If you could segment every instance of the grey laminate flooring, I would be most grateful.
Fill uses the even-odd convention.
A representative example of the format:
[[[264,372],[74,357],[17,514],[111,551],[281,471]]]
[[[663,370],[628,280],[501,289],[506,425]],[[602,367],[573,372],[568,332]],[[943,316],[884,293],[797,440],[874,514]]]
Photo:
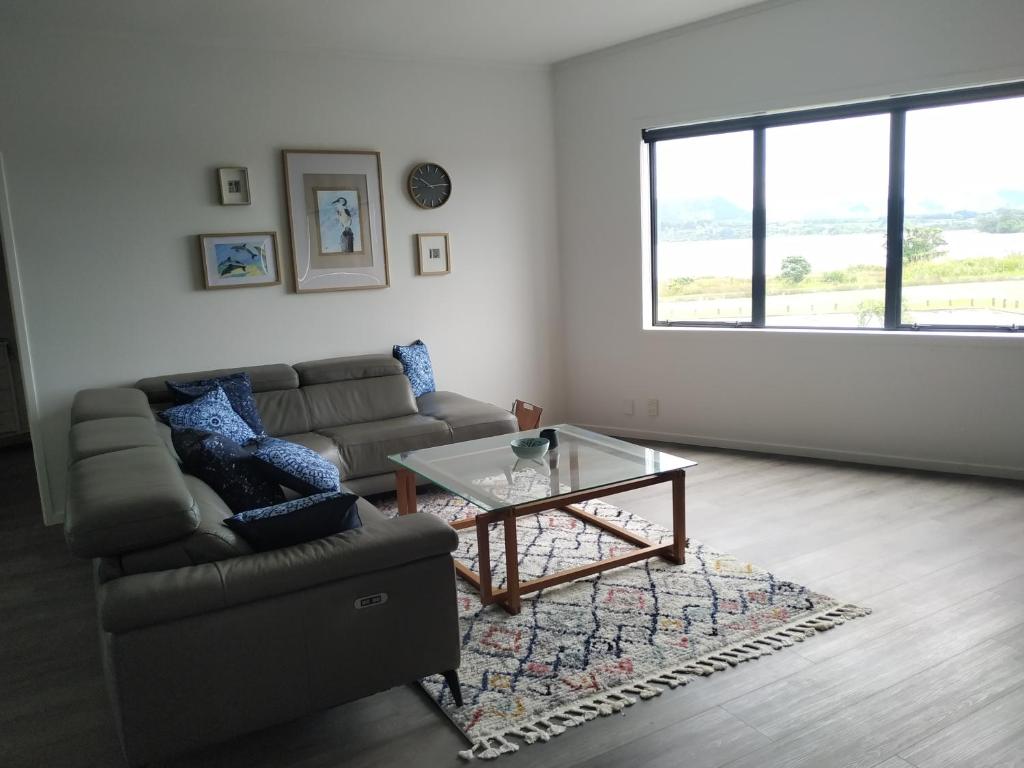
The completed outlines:
[[[501,767],[675,766],[689,768],[927,768],[1024,766],[1024,484],[691,448],[670,448],[702,463],[688,475],[688,534],[774,571],[780,576],[874,609],[874,613],[783,652],[719,673],[500,759]],[[67,555],[60,530],[41,526],[27,452],[0,452],[0,477],[5,493],[0,516],[0,766],[118,766],[119,754],[103,688],[96,642],[90,566]],[[172,766],[304,767],[459,766],[460,737],[419,691],[410,685],[175,760]],[[612,501],[667,525],[670,502],[664,486],[618,496]]]

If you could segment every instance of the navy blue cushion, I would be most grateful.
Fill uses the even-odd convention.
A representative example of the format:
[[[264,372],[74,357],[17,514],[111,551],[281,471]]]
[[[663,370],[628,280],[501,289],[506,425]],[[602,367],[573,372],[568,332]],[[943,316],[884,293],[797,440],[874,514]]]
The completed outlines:
[[[337,467],[314,451],[302,445],[271,437],[266,437],[258,440],[253,451],[253,459],[262,465],[265,475],[284,486],[304,495],[340,490],[340,475]]]
[[[252,386],[250,376],[245,371],[217,378],[197,380],[189,382],[176,382],[168,379],[165,383],[177,405],[190,403],[219,386],[225,393],[232,408],[249,426],[257,436],[264,436],[266,432],[252,394]]]
[[[188,404],[172,407],[160,413],[159,417],[173,429],[189,429],[222,434],[237,443],[243,444],[255,439],[256,435],[246,422],[233,410],[223,389],[219,386]]]
[[[410,346],[393,345],[393,356],[402,363],[405,375],[408,377],[415,397],[435,391],[435,381],[428,349],[420,339]]]
[[[247,541],[255,551],[264,551],[292,545],[321,538],[363,526],[356,505],[357,496],[338,492],[331,492],[293,500],[265,508],[252,510],[224,519],[225,524]]]
[[[264,475],[259,464],[252,458],[251,451],[223,435],[191,429],[175,429],[172,434],[174,447],[181,459],[184,470],[206,482],[235,513],[274,505],[285,501],[284,493],[278,484]]]

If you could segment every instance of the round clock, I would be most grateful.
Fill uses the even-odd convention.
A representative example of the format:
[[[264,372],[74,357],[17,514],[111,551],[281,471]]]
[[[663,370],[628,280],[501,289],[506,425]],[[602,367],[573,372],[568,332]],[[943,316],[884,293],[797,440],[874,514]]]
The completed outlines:
[[[408,176],[408,190],[413,201],[419,206],[426,209],[436,208],[444,204],[450,197],[452,188],[451,179],[447,171],[435,163],[423,163],[414,167]]]

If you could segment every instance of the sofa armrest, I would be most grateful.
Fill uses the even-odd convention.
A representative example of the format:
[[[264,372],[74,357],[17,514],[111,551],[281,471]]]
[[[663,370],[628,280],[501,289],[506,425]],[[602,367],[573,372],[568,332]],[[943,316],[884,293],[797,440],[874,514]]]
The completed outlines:
[[[458,535],[449,525],[432,515],[419,514],[384,520],[370,520],[361,528],[294,546],[200,565],[122,577],[97,586],[100,622],[104,631],[115,633],[172,621],[302,590],[357,575],[390,569],[409,562],[449,554],[458,545]]]

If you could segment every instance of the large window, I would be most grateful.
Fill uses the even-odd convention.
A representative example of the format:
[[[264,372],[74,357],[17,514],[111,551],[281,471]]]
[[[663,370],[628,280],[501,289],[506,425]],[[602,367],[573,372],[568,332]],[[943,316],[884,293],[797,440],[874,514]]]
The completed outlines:
[[[654,323],[660,325],[948,330],[1017,330],[1024,327],[1024,92],[1024,83],[645,131],[650,150]]]

